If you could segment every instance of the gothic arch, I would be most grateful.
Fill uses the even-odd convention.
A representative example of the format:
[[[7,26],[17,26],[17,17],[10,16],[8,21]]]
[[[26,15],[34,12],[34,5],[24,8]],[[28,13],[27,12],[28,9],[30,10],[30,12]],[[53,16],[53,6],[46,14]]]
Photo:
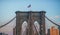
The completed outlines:
[[[34,21],[35,28],[34,29],[36,33],[37,30],[38,35],[39,34],[40,28],[39,22],[38,21]],[[36,27],[36,30],[35,29]]]
[[[21,33],[22,31],[21,35],[26,35],[26,31],[27,25],[27,21],[24,21],[22,25],[22,28]]]

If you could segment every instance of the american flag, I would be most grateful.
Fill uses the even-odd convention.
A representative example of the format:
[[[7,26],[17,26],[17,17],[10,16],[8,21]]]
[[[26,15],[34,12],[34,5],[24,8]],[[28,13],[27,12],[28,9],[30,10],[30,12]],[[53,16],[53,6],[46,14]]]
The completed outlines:
[[[30,8],[31,6],[31,4],[26,7]]]

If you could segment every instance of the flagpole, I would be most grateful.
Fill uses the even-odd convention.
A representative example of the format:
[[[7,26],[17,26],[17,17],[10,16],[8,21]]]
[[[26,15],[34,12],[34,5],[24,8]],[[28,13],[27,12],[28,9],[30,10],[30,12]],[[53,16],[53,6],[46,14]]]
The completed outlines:
[[[30,7],[30,11],[32,11],[32,7]]]

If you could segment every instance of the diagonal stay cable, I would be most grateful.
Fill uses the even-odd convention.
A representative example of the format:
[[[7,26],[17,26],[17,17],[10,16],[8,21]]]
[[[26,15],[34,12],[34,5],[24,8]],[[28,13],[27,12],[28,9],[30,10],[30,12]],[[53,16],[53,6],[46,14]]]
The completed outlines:
[[[37,35],[39,35],[39,34],[34,24],[32,25],[34,26],[37,33]]]
[[[11,22],[17,17],[15,15],[15,17],[10,20],[10,21],[5,24],[1,26],[0,27],[1,28],[7,25]]]
[[[48,20],[54,24],[58,26],[60,26],[60,25],[59,25],[52,21],[47,17],[45,16],[47,20]]]
[[[34,22],[33,25],[36,31],[37,35],[39,35],[39,34],[35,25],[34,26]],[[32,18],[32,21],[35,21],[33,19],[35,18]]]

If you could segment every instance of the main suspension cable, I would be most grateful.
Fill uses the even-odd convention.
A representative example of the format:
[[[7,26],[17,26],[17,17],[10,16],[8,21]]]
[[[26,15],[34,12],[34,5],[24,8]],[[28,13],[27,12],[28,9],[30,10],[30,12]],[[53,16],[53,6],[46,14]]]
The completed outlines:
[[[60,25],[59,25],[52,21],[47,17],[45,15],[45,18],[54,24],[58,26],[60,26]]]
[[[15,15],[15,17],[10,20],[10,21],[5,24],[1,26],[0,27],[1,28],[7,25],[13,21],[16,17]]]

